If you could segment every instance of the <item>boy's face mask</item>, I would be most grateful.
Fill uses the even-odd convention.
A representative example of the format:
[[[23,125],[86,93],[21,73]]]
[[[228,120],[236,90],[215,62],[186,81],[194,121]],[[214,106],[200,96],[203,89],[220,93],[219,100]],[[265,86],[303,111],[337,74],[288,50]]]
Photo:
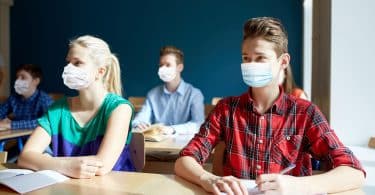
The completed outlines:
[[[251,62],[253,63],[243,63],[241,64],[241,68],[243,79],[246,84],[251,87],[264,87],[268,85],[272,80],[273,79],[272,72],[271,63],[257,63]]]
[[[14,87],[15,90],[17,94],[22,95],[26,95],[29,90],[30,86],[30,82],[26,80],[17,79],[15,82]]]
[[[176,76],[177,75],[176,66],[172,66],[168,67],[164,65],[159,68],[158,73],[160,79],[165,82],[169,82],[173,80]]]

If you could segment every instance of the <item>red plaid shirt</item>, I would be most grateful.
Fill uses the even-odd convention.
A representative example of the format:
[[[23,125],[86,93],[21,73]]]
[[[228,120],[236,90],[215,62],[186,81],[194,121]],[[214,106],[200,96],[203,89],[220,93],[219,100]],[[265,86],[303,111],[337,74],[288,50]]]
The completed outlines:
[[[257,112],[253,106],[254,102],[251,96],[249,87],[249,91],[240,96],[226,98],[221,101],[210,114],[202,125],[199,132],[180,153],[181,156],[190,156],[195,158],[201,165],[207,160],[212,150],[219,141],[224,140],[226,147],[224,154],[224,175],[232,175],[241,178],[254,179],[259,175],[266,173],[278,173],[292,163],[297,165],[289,174],[296,176],[304,176],[312,174],[311,157],[327,162],[329,168],[333,168],[341,165],[349,166],[363,171],[360,163],[350,150],[343,145],[338,138],[335,133],[329,126],[327,120],[316,106],[310,102],[287,95],[280,88],[281,92],[278,98],[270,109],[262,115]]]

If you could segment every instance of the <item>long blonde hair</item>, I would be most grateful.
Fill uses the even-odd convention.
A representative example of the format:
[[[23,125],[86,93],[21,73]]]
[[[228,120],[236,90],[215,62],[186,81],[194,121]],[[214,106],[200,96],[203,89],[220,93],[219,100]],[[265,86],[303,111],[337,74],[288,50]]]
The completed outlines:
[[[106,66],[107,70],[103,78],[103,83],[108,91],[116,94],[122,96],[122,87],[121,76],[120,65],[117,57],[113,54],[112,54],[108,45],[105,41],[96,37],[88,35],[85,35],[71,41],[70,42],[69,46],[72,47],[76,44],[88,49],[91,57],[98,66]]]

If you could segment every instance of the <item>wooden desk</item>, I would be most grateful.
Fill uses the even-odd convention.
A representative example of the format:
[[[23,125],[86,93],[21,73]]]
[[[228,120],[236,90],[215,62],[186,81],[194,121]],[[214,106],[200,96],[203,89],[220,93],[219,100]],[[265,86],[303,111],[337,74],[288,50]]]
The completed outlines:
[[[18,139],[18,146],[20,150],[21,151],[23,147],[22,138],[25,137],[29,136],[32,134],[33,130],[27,129],[29,130],[10,130],[0,131],[0,151],[3,151],[4,149],[5,142],[12,139]]]
[[[193,138],[194,134],[190,134],[186,135],[174,135],[160,142],[150,142],[146,141],[145,144],[145,148],[146,154],[149,152],[157,151],[170,152],[175,153],[179,153],[181,149],[188,144],[189,141]]]
[[[62,183],[55,184],[41,189],[30,192],[31,195],[70,194],[112,194],[138,194],[167,195],[171,194],[194,195],[207,194],[202,188],[183,179],[177,176],[173,175],[154,174],[146,173],[122,172],[113,171],[104,176],[98,176],[91,179],[71,179]],[[360,195],[365,193],[360,189],[357,190],[349,191],[337,194],[338,195]],[[4,195],[7,194],[17,194],[4,186],[0,186],[0,194]],[[16,168],[14,164],[2,164],[0,169],[11,168]]]
[[[62,183],[58,183],[29,193],[30,195],[75,194],[90,194],[88,195],[97,194],[104,195],[111,194],[141,194],[164,195],[173,194],[171,195],[180,194],[184,195],[207,194],[204,190],[198,186],[187,181],[175,175],[168,175],[144,173],[122,172],[113,171],[104,176],[98,176],[91,179],[71,179]],[[4,195],[7,194],[17,194],[4,186],[0,186],[0,194]],[[14,169],[14,165],[9,165]],[[4,169],[4,164],[1,168]]]

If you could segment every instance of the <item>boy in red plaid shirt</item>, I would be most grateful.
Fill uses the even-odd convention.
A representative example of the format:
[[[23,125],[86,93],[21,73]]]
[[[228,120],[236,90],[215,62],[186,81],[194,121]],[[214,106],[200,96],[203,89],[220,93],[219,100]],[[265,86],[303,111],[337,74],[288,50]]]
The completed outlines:
[[[246,188],[238,178],[249,179],[256,179],[259,190],[267,194],[299,194],[332,193],[354,189],[361,187],[364,181],[364,172],[358,160],[349,149],[344,146],[338,138],[317,106],[308,101],[287,95],[278,84],[280,72],[289,67],[288,41],[286,32],[280,21],[273,18],[264,17],[251,19],[245,23],[242,47],[242,60],[241,69],[244,82],[249,86],[249,90],[240,96],[224,98],[210,114],[202,125],[199,132],[181,152],[181,157],[176,161],[175,168],[176,174],[203,187],[207,191],[216,194],[223,192],[230,194],[248,194]],[[206,171],[201,166],[208,158],[212,150],[220,140],[225,142],[224,162],[223,169],[224,177],[220,177]],[[311,156],[328,164],[329,171],[319,175],[312,176]],[[296,166],[286,175],[277,174],[284,169],[291,166]]]

